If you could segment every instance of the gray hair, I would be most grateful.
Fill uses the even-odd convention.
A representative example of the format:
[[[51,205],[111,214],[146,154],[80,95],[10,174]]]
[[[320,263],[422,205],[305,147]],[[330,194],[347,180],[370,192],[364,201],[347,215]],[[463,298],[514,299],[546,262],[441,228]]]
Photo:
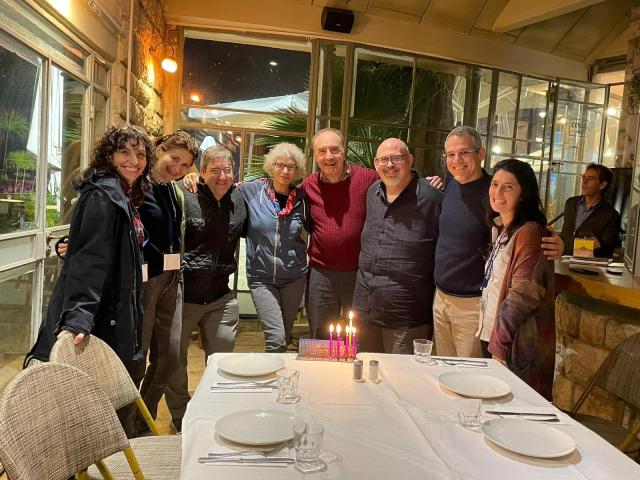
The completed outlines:
[[[302,150],[296,145],[289,143],[279,143],[270,149],[267,155],[266,154],[263,168],[266,173],[273,177],[275,168],[274,165],[278,159],[287,158],[295,161],[297,168],[294,178],[304,177],[306,173],[305,156]]]
[[[210,161],[216,158],[220,158],[228,161],[233,170],[233,160],[232,153],[226,148],[222,146],[213,146],[208,148],[203,152],[201,160],[201,168],[206,170],[207,167]]]
[[[339,137],[341,146],[344,149],[345,140],[343,135],[341,131],[334,128],[327,127],[329,128],[324,128],[316,132],[313,136],[311,140],[311,141],[312,148],[315,148],[315,142],[318,136],[326,132],[330,132],[333,133]]]
[[[447,136],[445,142],[451,137],[455,136],[458,137],[468,137],[473,138],[474,148],[479,149],[483,148],[482,139],[480,135],[476,129],[472,127],[468,126],[459,126],[451,130]]]

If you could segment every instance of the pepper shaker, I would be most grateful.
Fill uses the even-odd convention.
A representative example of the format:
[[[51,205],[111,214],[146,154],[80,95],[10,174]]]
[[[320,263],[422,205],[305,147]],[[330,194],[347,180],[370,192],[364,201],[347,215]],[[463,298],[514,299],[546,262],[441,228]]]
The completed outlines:
[[[379,361],[377,360],[370,360],[369,364],[369,368],[368,375],[370,381],[374,383],[378,383],[380,382],[379,373]]]
[[[363,361],[359,359],[355,359],[353,363],[353,380],[357,382],[364,382],[364,377],[363,373],[364,368]]]

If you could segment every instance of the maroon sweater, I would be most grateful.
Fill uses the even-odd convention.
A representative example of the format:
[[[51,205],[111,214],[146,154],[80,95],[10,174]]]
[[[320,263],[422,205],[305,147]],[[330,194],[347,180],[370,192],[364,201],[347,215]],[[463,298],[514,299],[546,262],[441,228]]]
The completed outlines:
[[[357,269],[361,235],[366,215],[366,196],[368,188],[379,178],[374,169],[350,165],[350,175],[340,182],[334,184],[321,181],[319,171],[307,177],[302,185],[306,192],[310,203],[310,211],[313,222],[313,230],[308,248],[309,262],[311,266],[336,271],[348,271]]]

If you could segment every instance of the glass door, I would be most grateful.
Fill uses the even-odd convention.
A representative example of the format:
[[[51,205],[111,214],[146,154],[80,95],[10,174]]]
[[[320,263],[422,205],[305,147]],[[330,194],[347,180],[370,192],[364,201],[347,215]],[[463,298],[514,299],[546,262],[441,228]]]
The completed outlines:
[[[551,116],[548,123],[552,126],[550,133],[549,167],[547,174],[545,201],[549,222],[563,213],[565,201],[570,197],[580,194],[581,184],[581,176],[589,163],[600,163],[602,135],[605,125],[605,109],[607,89],[605,85],[571,83],[560,81],[555,86],[550,107]],[[557,231],[562,225],[562,218],[553,225]]]

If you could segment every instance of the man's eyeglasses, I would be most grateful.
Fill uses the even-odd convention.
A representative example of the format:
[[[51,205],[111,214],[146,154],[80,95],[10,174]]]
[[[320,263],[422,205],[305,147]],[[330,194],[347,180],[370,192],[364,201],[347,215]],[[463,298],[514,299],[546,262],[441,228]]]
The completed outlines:
[[[231,167],[227,167],[222,169],[218,168],[214,168],[208,171],[211,173],[216,176],[220,175],[220,173],[224,172],[225,175],[228,175],[232,173],[232,169]]]
[[[274,166],[276,170],[281,171],[285,170],[285,167],[288,171],[292,172],[296,171],[298,167],[294,164],[275,163]]]
[[[476,148],[473,149],[468,149],[456,152],[448,152],[442,155],[445,160],[453,160],[458,156],[465,158],[480,150]]]
[[[404,162],[407,155],[393,155],[395,156],[379,157],[374,158],[374,161],[379,164],[384,166],[391,165],[395,165],[400,164]]]

